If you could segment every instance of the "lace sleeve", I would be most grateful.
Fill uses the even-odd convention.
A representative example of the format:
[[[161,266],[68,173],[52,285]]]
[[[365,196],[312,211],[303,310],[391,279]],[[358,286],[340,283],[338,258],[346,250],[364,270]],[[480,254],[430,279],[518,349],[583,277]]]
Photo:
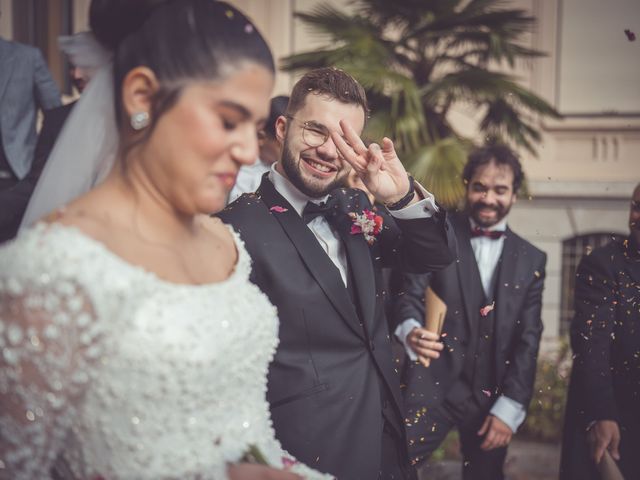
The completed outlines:
[[[69,281],[53,281],[45,273],[36,278],[11,278],[0,276],[0,359],[0,478],[17,480],[49,477],[49,469],[62,448],[100,353],[99,334],[93,308],[86,295],[77,285]]]

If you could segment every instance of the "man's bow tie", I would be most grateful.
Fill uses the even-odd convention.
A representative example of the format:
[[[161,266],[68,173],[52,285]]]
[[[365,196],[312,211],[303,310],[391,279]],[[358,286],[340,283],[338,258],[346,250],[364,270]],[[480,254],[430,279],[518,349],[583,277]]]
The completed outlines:
[[[499,230],[494,230],[492,231],[480,228],[481,227],[474,227],[471,232],[471,238],[482,237],[486,237],[491,239],[496,240],[500,239],[506,232]]]
[[[319,204],[314,203],[309,201],[304,208],[302,215],[303,220],[306,224],[310,222],[319,216],[323,216],[327,218],[335,215],[338,204],[336,198],[332,196],[330,196],[327,201]]]

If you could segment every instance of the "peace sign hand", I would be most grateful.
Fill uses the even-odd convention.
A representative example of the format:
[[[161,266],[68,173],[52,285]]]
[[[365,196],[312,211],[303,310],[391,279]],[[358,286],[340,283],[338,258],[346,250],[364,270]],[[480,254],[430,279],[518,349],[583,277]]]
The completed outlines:
[[[366,187],[378,202],[385,204],[395,203],[406,195],[409,189],[409,182],[407,173],[396,153],[393,143],[389,138],[384,137],[381,148],[377,143],[371,143],[368,148],[347,121],[341,120],[340,125],[344,134],[344,138],[335,130],[331,131],[331,138],[344,159],[349,163],[361,179]],[[415,196],[412,203],[416,201]]]

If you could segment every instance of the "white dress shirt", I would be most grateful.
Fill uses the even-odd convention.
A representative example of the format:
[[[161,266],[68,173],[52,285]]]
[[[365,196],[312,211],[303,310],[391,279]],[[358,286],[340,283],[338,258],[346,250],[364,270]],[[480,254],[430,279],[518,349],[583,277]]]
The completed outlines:
[[[328,221],[322,216],[318,216],[311,221],[307,225],[317,239],[323,249],[338,269],[345,285],[347,285],[348,271],[348,265],[345,248],[338,233],[333,231]],[[306,204],[310,201],[318,204],[327,200],[328,195],[322,198],[312,198],[299,191],[289,180],[277,171],[274,164],[271,168],[269,177],[278,193],[284,197],[301,217]],[[429,218],[438,210],[435,201],[434,196],[416,182],[414,187],[420,190],[424,199],[403,209],[389,212],[396,218],[407,219]]]
[[[501,256],[505,237],[503,236],[498,239],[494,239],[484,236],[472,237],[470,241],[475,256],[484,292],[487,298],[491,298],[493,283],[495,279],[497,265]],[[491,408],[490,413],[506,423],[514,433],[524,420],[526,416],[524,406],[511,398],[501,395]],[[406,341],[408,335],[414,328],[424,326],[415,319],[410,318],[404,321],[397,327],[394,333],[403,344],[409,358],[413,361],[417,361],[417,356]],[[507,225],[506,218],[486,230],[493,231],[505,231]],[[470,218],[471,230],[477,227],[476,223]]]

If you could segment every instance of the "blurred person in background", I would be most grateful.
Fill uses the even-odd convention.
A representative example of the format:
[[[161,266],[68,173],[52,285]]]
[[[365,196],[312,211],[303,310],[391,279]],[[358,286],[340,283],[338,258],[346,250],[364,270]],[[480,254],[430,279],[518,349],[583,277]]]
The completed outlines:
[[[263,129],[258,132],[259,155],[256,161],[250,165],[242,166],[239,172],[236,183],[230,193],[228,203],[232,202],[244,193],[248,193],[255,192],[259,186],[263,176],[280,157],[282,145],[276,136],[275,127],[277,118],[285,113],[289,99],[289,96],[277,96],[271,99],[269,116]]]
[[[471,151],[463,172],[466,195],[466,211],[451,216],[457,242],[458,259],[445,269],[430,275],[406,275],[394,314],[399,325],[395,333],[404,344],[411,362],[406,372],[405,407],[407,411],[410,455],[416,464],[424,463],[444,440],[451,429],[457,429],[460,435],[464,480],[499,480],[504,478],[503,465],[512,436],[523,422],[533,393],[538,351],[543,326],[541,316],[546,254],[512,231],[506,223],[524,177],[519,159],[507,146],[494,144]],[[425,328],[425,294],[428,286],[446,307],[441,339],[444,346],[438,359],[432,361],[428,368],[414,360],[426,361],[425,355],[438,339],[438,334]]]
[[[47,160],[65,122],[76,102],[72,102],[44,111],[42,126],[40,130],[34,152],[34,156],[29,173],[14,186],[11,191],[11,197],[4,203],[3,207],[7,216],[11,216],[12,220],[7,222],[5,241],[13,237],[17,233],[29,201],[44,168]],[[79,44],[89,41],[95,41],[89,32],[82,32],[72,36],[60,37],[59,42],[61,50],[69,57],[73,57]],[[69,77],[78,94],[82,93],[95,70],[78,67],[69,62]]]
[[[577,270],[575,288],[575,316],[571,324],[571,341],[574,357],[566,408],[561,465],[561,479],[566,480],[580,479],[584,480],[599,479],[598,467],[602,462],[606,450],[616,462],[626,480],[640,479],[640,232],[640,183],[632,193],[629,216],[629,236],[623,239],[615,240],[583,257]]]
[[[0,207],[0,243],[14,237],[19,221],[19,214],[16,222],[16,209],[13,204],[21,201],[22,195],[14,191],[15,187],[31,170],[37,136],[36,131],[37,110],[44,111],[57,107],[61,104],[60,93],[39,50],[34,47],[7,40],[0,37]]]

